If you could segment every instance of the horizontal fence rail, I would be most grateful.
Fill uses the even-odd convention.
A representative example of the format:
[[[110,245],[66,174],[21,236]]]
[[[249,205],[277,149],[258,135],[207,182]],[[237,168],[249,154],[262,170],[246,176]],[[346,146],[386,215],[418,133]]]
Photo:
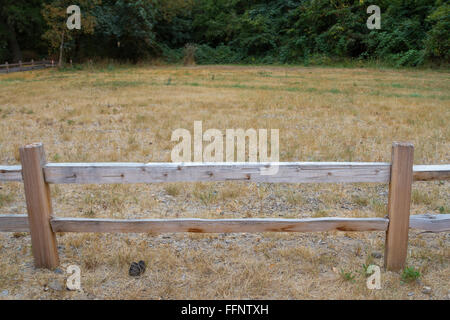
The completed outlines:
[[[44,168],[45,178],[48,183],[60,184],[71,183],[81,184],[90,183],[139,183],[172,182],[219,181],[242,181],[280,183],[313,183],[326,182],[330,183],[345,182],[379,182],[388,183],[390,164],[378,163],[318,163],[294,162],[292,163],[274,163],[270,164],[258,163],[150,163],[146,164],[138,163],[73,163],[61,164],[55,163],[47,164]],[[262,174],[271,168],[278,171],[274,174]]]
[[[30,232],[36,267],[55,268],[59,263],[55,232],[107,232],[130,233],[161,233],[184,232],[207,233],[269,232],[382,231],[386,232],[385,255],[385,267],[389,270],[399,270],[405,265],[409,229],[415,229],[427,232],[450,232],[450,214],[427,215],[410,215],[411,189],[413,181],[450,180],[450,164],[434,165],[413,165],[413,146],[408,143],[394,143],[392,147],[392,159],[390,163],[322,162],[236,163],[46,163],[43,144],[33,144],[20,148],[21,165],[7,166],[0,166],[0,182],[23,182],[24,186],[28,215],[0,215],[0,232]],[[241,181],[271,183],[389,183],[388,216],[381,218],[345,218],[335,217],[292,219],[147,219],[97,219],[56,217],[53,215],[49,184],[107,184],[185,182],[197,181]]]
[[[269,166],[263,163],[138,163],[49,163],[44,166],[44,174],[46,182],[52,184],[90,184],[178,182],[211,181],[230,181],[235,180],[255,182],[290,183],[334,183],[365,182],[388,183],[390,175],[390,163],[353,163],[331,162],[327,163],[295,162],[272,164],[272,169],[278,164],[278,173],[271,175],[261,175],[262,170],[267,170]],[[443,165],[413,165],[413,181],[450,180],[450,164]],[[0,166],[0,182],[22,182],[21,165]]]
[[[417,165],[413,166],[413,181],[422,181],[445,180],[450,180],[450,167],[449,163],[444,165]]]
[[[339,231],[385,231],[388,223],[388,219],[378,218],[363,218],[359,219],[345,218],[289,219],[150,219],[128,220],[98,219],[93,220],[85,219],[59,218],[51,221],[52,228],[58,232],[112,232],[108,230],[114,230],[114,232],[148,232],[163,233],[182,232],[205,233],[236,233],[245,232],[249,233],[262,232],[308,232]]]
[[[0,217],[0,232],[30,232],[28,220],[28,215],[21,215],[17,214],[11,215],[1,214]]]
[[[52,65],[52,61],[50,60],[40,60],[36,61],[22,62],[16,63],[0,64],[0,67],[13,67],[25,66],[29,66],[48,65]]]
[[[22,175],[22,167],[19,165],[14,165],[12,166],[0,166],[0,182],[23,182]]]
[[[27,71],[36,69],[40,69],[50,67],[54,67],[56,66],[53,60],[46,60],[36,61],[32,60],[28,62],[10,63],[0,64],[0,73],[6,73],[23,71]]]
[[[294,219],[168,219],[99,219],[77,218],[59,218],[53,217],[50,221],[53,232],[81,232],[104,233],[174,233],[181,232],[204,233],[237,233],[244,232],[248,233],[263,232],[315,232],[338,231],[386,231],[389,222],[388,218],[316,218]],[[425,215],[411,215],[409,228],[429,232],[445,232],[450,231],[450,214],[423,214]],[[29,232],[28,220],[27,215],[0,215],[0,232]]]

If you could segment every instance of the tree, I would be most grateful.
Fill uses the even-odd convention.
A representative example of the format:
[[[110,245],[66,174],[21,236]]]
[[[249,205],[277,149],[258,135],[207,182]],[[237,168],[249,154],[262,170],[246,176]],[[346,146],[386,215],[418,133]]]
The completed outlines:
[[[426,47],[426,52],[429,57],[436,60],[442,60],[450,64],[450,5],[447,3],[440,5],[436,10],[435,9],[427,19],[430,22],[434,25],[428,33],[425,43]]]
[[[184,46],[189,43],[196,46],[195,57],[201,63],[296,63],[314,60],[323,61],[323,57],[334,59],[377,59],[393,65],[420,65],[427,60],[439,63],[449,61],[450,5],[444,0],[232,0],[76,0],[0,0],[0,60],[7,56],[19,60],[28,49],[42,46],[42,38],[47,41],[44,49],[55,53],[59,47],[60,65],[64,56],[87,58],[92,56],[136,61],[156,57],[162,57],[173,62],[182,60]],[[68,30],[66,26],[67,15],[66,8],[74,3],[81,6],[82,30]],[[381,7],[381,30],[369,30],[366,25],[368,16],[366,9],[371,4]]]
[[[127,0],[104,0],[101,6],[97,7],[94,14],[98,23],[96,30],[100,37],[108,39],[110,43],[117,44],[115,51],[119,58],[130,59],[134,62],[146,58],[149,54],[157,52],[158,46],[156,40],[156,35],[153,29],[156,22],[157,8],[157,2],[150,0],[137,0],[133,1]]]
[[[73,0],[53,0],[51,3],[43,5],[42,14],[49,28],[42,37],[49,42],[50,49],[54,51],[59,47],[59,61],[58,65],[62,67],[63,59],[63,54],[65,43],[72,41],[76,37],[78,37],[82,34],[93,34],[96,22],[95,17],[90,13],[100,2],[100,0],[78,0],[78,5],[81,10],[81,17],[82,21],[80,30],[75,29],[71,30],[68,29],[66,24],[68,16],[66,11],[69,6],[72,5]]]
[[[22,60],[23,56],[20,41],[21,37],[25,38],[29,35],[35,35],[36,30],[40,30],[40,25],[42,22],[42,18],[40,14],[40,7],[43,1],[41,0],[0,0],[0,46],[1,44],[1,38],[5,39],[9,49],[12,54],[10,57],[15,61]]]

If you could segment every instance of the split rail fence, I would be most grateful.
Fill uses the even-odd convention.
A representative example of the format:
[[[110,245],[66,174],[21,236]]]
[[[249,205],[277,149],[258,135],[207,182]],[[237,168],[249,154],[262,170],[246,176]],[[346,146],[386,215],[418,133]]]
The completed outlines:
[[[36,267],[54,268],[59,265],[59,261],[55,232],[94,232],[141,233],[154,232],[158,233],[187,232],[222,233],[249,232],[314,232],[337,231],[386,231],[384,262],[386,269],[395,271],[403,269],[406,261],[408,241],[408,232],[410,228],[433,232],[450,232],[450,214],[426,215],[410,215],[412,181],[450,180],[450,164],[440,165],[413,165],[413,156],[414,148],[412,144],[395,142],[392,146],[392,158],[390,163],[326,162],[237,163],[47,163],[43,145],[39,143],[28,145],[20,148],[21,166],[0,166],[0,182],[23,182],[28,214],[20,215],[0,215],[0,232],[30,232],[34,259]],[[109,219],[63,218],[53,216],[49,184],[106,184],[217,181],[231,181],[229,180],[268,183],[382,183],[389,184],[389,192],[387,209],[388,215],[383,218],[338,218],[332,217],[297,219],[146,219],[129,220]],[[278,172],[273,175],[262,175],[261,171],[271,165],[278,165]]]
[[[36,61],[32,60],[29,62],[25,62],[19,61],[19,63],[16,63],[10,64],[7,62],[4,64],[0,65],[0,73],[10,73],[15,72],[26,71],[51,67],[56,67],[54,60],[46,61],[48,60]]]

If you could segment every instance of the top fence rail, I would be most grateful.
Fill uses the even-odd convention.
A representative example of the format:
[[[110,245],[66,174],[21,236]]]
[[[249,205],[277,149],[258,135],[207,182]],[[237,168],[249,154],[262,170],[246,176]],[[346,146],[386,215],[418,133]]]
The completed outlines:
[[[280,163],[144,163],[48,163],[43,168],[46,182],[52,184],[113,184],[136,183],[181,182],[212,181],[239,181],[281,183],[358,183],[362,182],[379,183],[388,183],[390,178],[390,163],[318,162],[282,162]],[[450,164],[442,165],[414,165],[413,170],[413,181],[450,180]],[[22,182],[22,169],[20,165],[13,166],[0,166],[0,182]],[[277,167],[277,172],[272,175],[266,175],[261,173],[271,167]]]

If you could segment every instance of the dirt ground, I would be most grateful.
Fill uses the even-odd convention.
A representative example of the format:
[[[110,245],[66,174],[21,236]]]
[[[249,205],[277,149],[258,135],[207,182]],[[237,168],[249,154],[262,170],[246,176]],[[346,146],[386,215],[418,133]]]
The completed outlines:
[[[280,161],[390,161],[392,141],[412,141],[415,147],[415,164],[435,164],[450,163],[450,76],[449,72],[370,69],[205,66],[189,67],[119,66],[106,65],[78,70],[46,70],[0,75],[0,165],[20,164],[18,147],[38,140],[44,143],[49,162],[149,162],[170,161],[170,153],[176,143],[171,141],[171,133],[179,127],[193,131],[194,121],[202,121],[204,130],[215,128],[224,132],[228,128],[280,129]],[[57,234],[61,267],[55,271],[39,270],[33,267],[30,236],[25,233],[0,233],[0,299],[414,299],[450,299],[450,233],[433,234],[410,231],[407,265],[409,270],[397,273],[381,271],[381,290],[368,290],[365,269],[370,263],[383,267],[384,232],[269,233],[255,234]],[[275,184],[228,182],[224,183],[177,183],[122,185],[51,185],[54,215],[64,217],[157,218],[209,218],[382,217],[386,215],[387,184]],[[412,197],[412,214],[435,213],[450,213],[450,183],[442,181],[414,183]],[[1,183],[0,188],[0,214],[25,214],[26,210],[22,183]],[[81,291],[65,290],[66,268],[69,264],[81,267]],[[129,263],[140,260],[146,261],[147,270],[141,277],[133,278],[128,275]]]

